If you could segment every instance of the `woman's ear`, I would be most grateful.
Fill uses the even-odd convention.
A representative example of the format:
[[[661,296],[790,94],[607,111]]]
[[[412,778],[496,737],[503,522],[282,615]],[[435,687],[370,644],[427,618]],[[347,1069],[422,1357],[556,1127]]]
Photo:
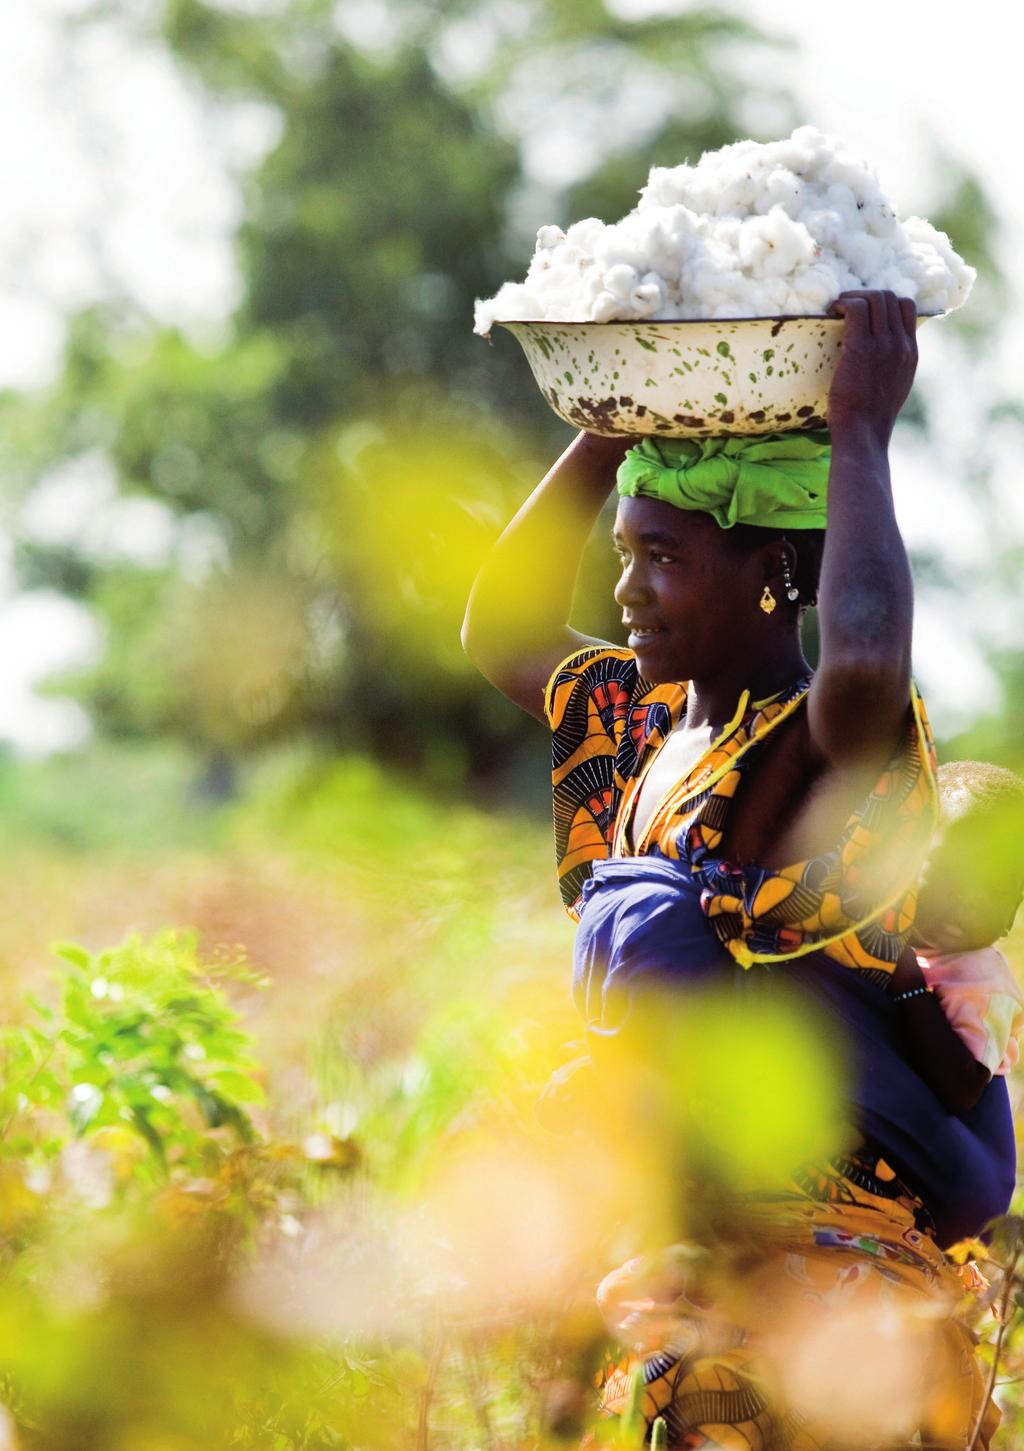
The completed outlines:
[[[782,581],[787,574],[791,581],[795,575],[797,564],[797,554],[793,545],[786,539],[780,538],[765,546],[762,552],[763,579],[765,583],[776,583]]]

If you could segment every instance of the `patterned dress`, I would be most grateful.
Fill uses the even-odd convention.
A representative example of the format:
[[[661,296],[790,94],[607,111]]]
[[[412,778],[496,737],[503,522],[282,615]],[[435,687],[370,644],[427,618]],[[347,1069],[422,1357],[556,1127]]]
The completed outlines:
[[[914,690],[904,740],[828,853],[781,868],[732,863],[716,855],[724,837],[729,806],[771,734],[805,705],[809,676],[765,702],[742,697],[734,718],[695,765],[665,793],[631,850],[630,829],[642,783],[665,739],[686,711],[686,684],[650,685],[641,678],[632,651],[602,645],[577,651],[555,670],[544,703],[552,732],[553,795],[558,875],[564,906],[580,920],[610,858],[662,858],[682,869],[688,899],[699,887],[699,909],[718,942],[744,969],[821,954],[856,975],[859,992],[874,995],[887,981],[908,938],[915,910],[915,881],[935,823],[934,748],[922,703]],[[633,1399],[649,1430],[659,1415],[667,1425],[670,1446],[738,1451],[828,1451],[831,1434],[780,1401],[766,1385],[764,1343],[780,1303],[810,1312],[810,1338],[816,1338],[833,1312],[852,1309],[869,1319],[898,1313],[927,1327],[920,1383],[905,1390],[916,1398],[918,1427],[941,1445],[964,1447],[982,1407],[983,1390],[970,1336],[953,1314],[963,1286],[938,1246],[927,1208],[867,1138],[843,1160],[802,1170],[783,1194],[752,1196],[745,1208],[744,1251],[756,1244],[761,1264],[755,1292],[747,1295],[742,1276],[728,1305],[717,1304],[713,1288],[689,1280],[650,1296],[651,1259],[630,1262],[606,1278],[600,1293],[607,1321],[629,1352],[602,1376],[602,1411],[618,1417]],[[990,1408],[977,1445],[985,1448],[999,1414]],[[629,1306],[628,1324],[607,1309],[616,1299]]]
[[[919,1430],[926,1445],[964,1451],[980,1421],[977,1451],[985,1451],[1000,1419],[997,1407],[984,1405],[985,1389],[971,1334],[955,1314],[970,1279],[953,1267],[936,1246],[920,1203],[884,1161],[859,1152],[793,1180],[787,1191],[750,1202],[743,1218],[743,1273],[721,1271],[722,1250],[711,1265],[680,1246],[630,1261],[604,1279],[597,1298],[610,1328],[635,1349],[616,1363],[609,1363],[601,1378],[601,1410],[606,1418],[623,1416],[638,1391],[637,1409],[649,1429],[659,1416],[665,1423],[669,1447],[711,1451],[839,1451],[831,1414],[815,1415],[828,1390],[845,1401],[845,1431],[865,1435],[856,1445],[894,1451]],[[802,1404],[777,1394],[796,1361],[796,1381],[814,1378]],[[886,1405],[871,1404],[871,1391],[895,1379],[899,1390]],[[891,1379],[878,1372],[887,1357],[900,1368]],[[858,1398],[858,1360],[865,1368],[864,1402]],[[843,1372],[834,1368],[838,1356],[847,1358]],[[867,1427],[882,1428],[876,1440]]]
[[[916,878],[936,820],[935,753],[923,705],[915,689],[904,739],[863,804],[851,816],[832,851],[779,869],[735,864],[717,857],[729,808],[746,773],[774,731],[803,707],[811,679],[805,676],[768,701],[752,702],[744,692],[735,716],[701,760],[661,799],[635,850],[683,862],[702,883],[702,906],[716,936],[742,966],[782,962],[818,950],[884,984],[908,939],[916,906]],[[627,834],[642,783],[663,741],[685,714],[687,689],[684,683],[650,685],[640,677],[635,655],[627,649],[601,646],[578,650],[556,669],[546,689],[545,706],[552,733],[553,795],[557,865],[562,897],[569,914],[578,918],[579,896],[596,860],[630,854]]]

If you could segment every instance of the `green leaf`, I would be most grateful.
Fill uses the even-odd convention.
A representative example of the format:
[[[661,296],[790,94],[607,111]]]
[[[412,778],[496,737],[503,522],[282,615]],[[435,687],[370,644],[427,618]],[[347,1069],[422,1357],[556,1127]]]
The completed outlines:
[[[83,968],[90,966],[92,962],[92,955],[83,948],[70,942],[59,942],[52,945],[51,950],[55,955],[78,967]]]
[[[189,1086],[189,1090],[196,1101],[209,1127],[221,1127],[227,1122],[229,1106],[218,1094],[208,1089],[206,1085],[194,1079]]]
[[[166,1152],[164,1143],[159,1133],[150,1121],[147,1111],[139,1105],[131,1105],[130,1110],[132,1123],[140,1135],[146,1142],[156,1158],[162,1166],[166,1167]]]
[[[239,1102],[261,1104],[266,1100],[261,1086],[253,1079],[247,1075],[234,1069],[219,1069],[209,1075],[208,1082],[216,1087],[219,1093]]]
[[[621,1445],[626,1448],[641,1448],[645,1439],[646,1426],[641,1406],[642,1402],[644,1384],[641,1370],[638,1368],[632,1372],[628,1402],[620,1424],[620,1437]]]
[[[25,994],[25,1000],[33,1009],[36,1014],[46,1022],[53,1022],[55,1015],[53,1009],[39,998],[36,994],[29,992]]]

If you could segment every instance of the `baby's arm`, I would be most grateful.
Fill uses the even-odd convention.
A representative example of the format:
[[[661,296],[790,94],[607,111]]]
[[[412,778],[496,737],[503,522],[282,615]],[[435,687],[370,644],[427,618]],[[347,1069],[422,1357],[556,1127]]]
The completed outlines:
[[[593,1063],[589,1054],[583,1054],[565,1063],[555,1070],[542,1090],[535,1106],[535,1114],[541,1126],[549,1132],[562,1137],[598,1132],[600,1128],[599,1091]]]
[[[937,995],[929,990],[900,1003],[911,1065],[928,1085],[949,1112],[959,1116],[975,1106],[991,1078],[990,1071],[976,1060],[948,1021]],[[904,951],[890,980],[889,991],[894,996],[928,985],[913,949],[908,947]]]

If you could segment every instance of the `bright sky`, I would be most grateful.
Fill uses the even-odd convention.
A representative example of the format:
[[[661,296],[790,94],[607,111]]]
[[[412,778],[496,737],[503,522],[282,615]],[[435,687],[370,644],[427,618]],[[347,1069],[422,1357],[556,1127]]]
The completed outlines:
[[[123,288],[158,317],[209,331],[230,314],[238,295],[230,241],[241,211],[234,176],[274,138],[274,118],[255,106],[224,112],[211,109],[162,56],[107,33],[72,45],[58,43],[56,19],[83,6],[85,0],[2,0],[0,15],[0,172],[8,199],[0,214],[0,385],[35,386],[49,378],[59,355],[62,310]],[[1024,238],[1024,194],[1019,185],[1020,65],[995,0],[977,0],[968,11],[942,2],[927,7],[860,0],[855,9],[825,6],[818,0],[738,0],[732,8],[768,29],[789,28],[802,41],[802,55],[782,76],[805,101],[804,119],[837,133],[871,159],[902,215],[925,207],[932,137],[985,176],[999,205],[1012,222],[1004,254],[1014,258]],[[77,709],[33,695],[33,683],[62,663],[86,658],[100,647],[92,622],[67,602],[43,593],[0,602],[0,650],[5,688],[0,699],[0,737],[33,754],[78,741],[86,728]],[[971,707],[994,702],[993,685],[969,630],[982,624],[991,602],[918,594],[917,667],[940,732],[955,727]],[[111,498],[98,461],[84,463],[88,477],[75,494],[66,477],[49,486],[50,504],[36,502],[33,528],[76,527],[73,499],[89,503],[81,522],[91,548],[159,557],[174,545],[160,508],[134,509]],[[902,448],[895,459],[899,512],[911,543],[939,545],[954,565],[976,561],[985,544],[970,502],[953,476],[936,477],[933,465]],[[1012,536],[1024,540],[1024,499],[1008,448],[994,480]],[[960,400],[952,399],[944,421],[953,442],[958,421],[970,426]],[[936,367],[942,343],[922,337],[922,370]],[[0,548],[0,599],[10,595],[9,560]],[[617,0],[621,11],[660,8],[651,0]],[[1019,314],[1009,345],[1017,353],[1024,336]],[[231,0],[239,8],[257,9],[266,0]],[[738,85],[748,71],[739,61]]]

